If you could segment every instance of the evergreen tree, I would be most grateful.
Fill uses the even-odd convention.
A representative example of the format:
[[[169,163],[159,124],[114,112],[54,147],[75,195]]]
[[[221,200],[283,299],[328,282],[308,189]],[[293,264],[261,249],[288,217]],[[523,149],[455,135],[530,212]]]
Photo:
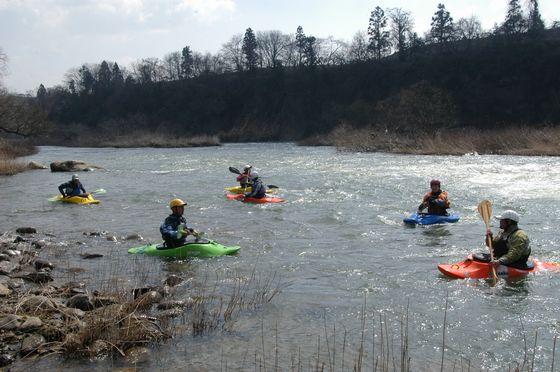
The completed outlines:
[[[40,84],[40,85],[37,91],[36,96],[37,100],[41,103],[43,102],[47,94],[47,92],[43,84]]]
[[[452,40],[454,35],[454,28],[453,19],[450,15],[450,12],[446,11],[445,4],[439,3],[437,9],[432,18],[430,36],[432,40],[436,43],[445,43]]]
[[[318,61],[316,47],[316,38],[313,36],[308,36],[310,37],[306,37],[305,41],[304,56],[305,63],[306,65],[311,67],[316,66]]]
[[[73,79],[71,79],[68,83],[68,88],[70,92],[72,95],[76,94],[76,88],[75,83]]]
[[[545,28],[544,21],[543,21],[540,13],[539,8],[538,0],[529,0],[529,12],[528,27],[529,31],[533,34],[538,34],[543,32]]]
[[[390,47],[390,35],[387,29],[387,18],[383,9],[376,5],[376,8],[371,12],[368,29],[369,41],[369,48],[372,52],[376,60],[380,60],[388,51]]]
[[[78,74],[80,79],[79,83],[80,89],[80,93],[83,94],[88,94],[92,93],[95,82],[95,79],[90,70],[86,65],[84,65],[79,69]]]
[[[193,75],[193,63],[194,63],[192,51],[191,51],[189,46],[185,46],[182,50],[181,57],[181,78],[186,79],[191,78]]]
[[[97,82],[96,87],[97,93],[106,94],[108,90],[110,90],[112,79],[112,74],[107,62],[103,60],[97,74]]]
[[[252,29],[248,28],[245,33],[243,40],[242,50],[245,58],[245,62],[247,70],[252,70],[256,69],[258,60],[257,47],[257,41],[254,33]]]
[[[113,65],[112,72],[112,85],[117,88],[122,86],[124,83],[124,78],[122,72],[119,67],[116,61]]]
[[[307,47],[307,38],[303,31],[303,30],[302,26],[298,26],[297,30],[296,31],[296,39],[297,61],[297,65],[301,67],[304,63],[304,61],[305,51]]]
[[[526,21],[524,18],[523,14],[519,0],[510,0],[508,5],[508,9],[507,13],[506,18],[500,30],[505,34],[510,35],[518,34],[526,31]]]

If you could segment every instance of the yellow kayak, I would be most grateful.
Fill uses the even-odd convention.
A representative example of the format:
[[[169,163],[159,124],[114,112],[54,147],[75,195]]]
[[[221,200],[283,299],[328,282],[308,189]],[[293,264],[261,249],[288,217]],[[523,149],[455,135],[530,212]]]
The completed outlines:
[[[225,188],[225,190],[231,193],[236,194],[241,194],[248,193],[252,192],[252,187],[250,187],[244,188],[240,186],[237,186],[233,187]],[[272,193],[276,193],[277,189],[278,188],[268,188],[266,192],[267,194]]]
[[[63,197],[59,195],[54,198],[51,199],[54,201],[58,201],[66,203],[83,204],[98,204],[101,202],[98,200],[94,199],[92,195],[90,194],[86,197],[77,196],[67,197]]]

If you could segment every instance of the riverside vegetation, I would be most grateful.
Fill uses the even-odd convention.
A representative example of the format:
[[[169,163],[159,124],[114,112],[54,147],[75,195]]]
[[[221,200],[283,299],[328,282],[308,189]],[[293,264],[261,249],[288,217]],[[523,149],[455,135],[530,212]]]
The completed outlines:
[[[234,273],[217,273],[194,277],[169,275],[157,285],[146,285],[153,279],[148,259],[132,263],[139,286],[123,284],[122,273],[127,270],[111,258],[92,252],[81,252],[82,260],[108,260],[105,266],[98,261],[95,269],[99,276],[96,284],[75,279],[80,268],[71,268],[69,262],[51,262],[50,258],[61,257],[58,251],[67,249],[67,242],[58,241],[52,234],[44,234],[28,227],[0,235],[0,367],[32,359],[55,355],[72,359],[91,359],[118,358],[133,366],[149,359],[150,345],[167,344],[171,338],[189,335],[196,337],[215,332],[223,332],[225,337],[234,331],[237,318],[250,316],[275,298],[285,286],[275,275],[260,276],[254,269],[249,276],[242,277]],[[416,362],[410,358],[409,307],[392,312],[376,310],[367,304],[366,296],[355,324],[328,323],[324,315],[324,334],[310,336],[309,342],[316,344],[316,353],[303,355],[300,347],[287,352],[280,352],[279,336],[282,332],[277,325],[261,324],[260,339],[254,341],[254,348],[237,359],[220,361],[222,370],[235,369],[311,371],[324,370],[332,371],[339,370],[412,371]],[[460,351],[460,345],[446,345],[447,321],[447,301],[439,331],[441,335],[441,361],[429,361],[425,368],[447,370],[477,370],[480,361],[471,359]],[[540,352],[537,330],[532,341],[527,340],[528,333],[523,330],[524,349],[519,351],[519,359],[504,363],[504,368],[517,371],[534,371],[536,354]],[[105,232],[84,233],[84,239],[116,239]],[[553,341],[551,364],[554,371],[556,336]],[[136,233],[125,239],[142,239]]]
[[[541,17],[537,0],[530,1],[525,12],[519,0],[510,0],[504,21],[491,30],[484,30],[476,17],[454,20],[443,4],[439,4],[432,18],[432,27],[424,38],[414,32],[412,15],[405,10],[375,8],[371,14],[367,33],[360,32],[349,42],[306,35],[300,26],[294,35],[271,31],[255,32],[249,27],[243,35],[235,35],[218,53],[204,55],[192,51],[188,46],[163,58],[145,58],[126,68],[108,60],[97,64],[85,64],[69,71],[61,86],[46,88],[41,85],[32,100],[45,110],[54,130],[40,139],[42,143],[80,146],[86,144],[129,146],[154,145],[149,137],[160,137],[155,146],[178,145],[177,137],[211,136],[213,144],[219,141],[300,141],[307,144],[333,144],[344,150],[453,154],[462,152],[557,155],[560,150],[556,127],[560,122],[560,76],[556,73],[560,60],[560,23],[545,25]],[[515,132],[531,136],[524,144],[515,140]],[[142,134],[134,139],[135,131]]]

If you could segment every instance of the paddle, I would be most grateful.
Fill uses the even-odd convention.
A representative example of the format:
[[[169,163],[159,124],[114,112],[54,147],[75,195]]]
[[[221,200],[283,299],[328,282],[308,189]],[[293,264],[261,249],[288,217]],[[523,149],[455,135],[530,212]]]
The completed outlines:
[[[487,231],[491,228],[489,223],[492,213],[492,203],[488,200],[483,200],[478,206],[478,211],[486,226]],[[490,255],[492,262],[494,258],[492,243],[492,240],[488,239]],[[497,280],[497,276],[495,267],[492,264],[492,270],[494,282],[494,284]]]
[[[241,173],[237,168],[233,167],[230,166],[229,169],[230,172],[233,173],[240,175]],[[275,185],[267,185],[267,188],[272,189],[279,189],[279,187]]]

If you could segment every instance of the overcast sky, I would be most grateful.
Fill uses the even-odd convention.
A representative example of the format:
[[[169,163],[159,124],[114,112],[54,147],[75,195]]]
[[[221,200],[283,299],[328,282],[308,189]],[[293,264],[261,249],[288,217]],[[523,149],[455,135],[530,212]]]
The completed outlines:
[[[162,57],[167,53],[180,50],[186,45],[199,52],[217,52],[223,43],[236,33],[243,33],[248,26],[255,31],[280,30],[286,33],[294,33],[298,25],[302,25],[306,34],[321,37],[331,36],[349,41],[356,31],[367,29],[369,14],[376,5],[386,8],[400,7],[411,12],[416,24],[415,30],[422,35],[429,27],[431,18],[439,2],[443,2],[455,20],[473,15],[477,15],[486,30],[503,21],[508,0],[296,0],[67,0],[0,0],[0,47],[8,56],[8,74],[3,81],[10,91],[18,92],[35,91],[41,82],[48,87],[62,83],[65,72],[84,63],[97,63],[103,60],[115,61],[124,66],[141,58]],[[540,10],[547,24],[560,18],[560,0],[540,0]]]

